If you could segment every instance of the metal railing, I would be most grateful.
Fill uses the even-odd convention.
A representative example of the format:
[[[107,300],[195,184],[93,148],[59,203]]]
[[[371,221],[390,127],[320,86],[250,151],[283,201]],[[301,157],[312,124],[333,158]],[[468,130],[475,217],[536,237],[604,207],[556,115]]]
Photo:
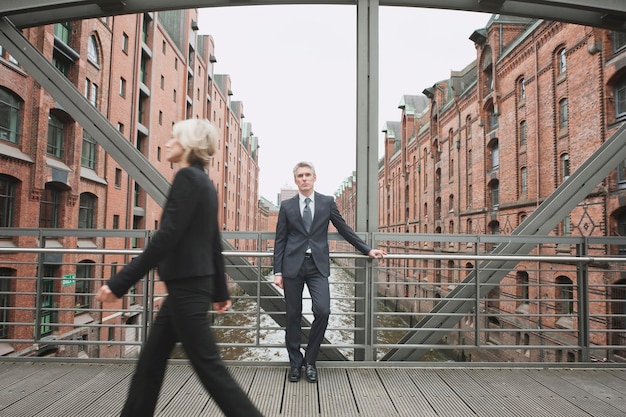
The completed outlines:
[[[549,363],[565,362],[594,363],[601,362],[624,363],[626,356],[626,259],[621,255],[626,238],[603,238],[385,234],[361,235],[377,247],[386,248],[389,254],[384,261],[373,261],[351,251],[351,246],[332,233],[331,318],[322,352],[325,359],[356,361],[399,360],[408,353],[422,361]],[[167,293],[153,271],[117,303],[102,305],[93,297],[100,285],[130,260],[151,237],[149,231],[3,229],[0,240],[0,352],[3,358],[31,357],[52,357],[106,359],[134,358],[149,331],[151,321]],[[232,286],[233,309],[220,317],[209,311],[224,357],[229,360],[267,362],[288,360],[284,351],[284,303],[281,292],[272,284],[272,233],[224,233],[225,257]],[[515,241],[536,245],[529,255],[492,255],[494,247]],[[482,280],[494,260],[516,262],[498,283]],[[305,333],[312,318],[305,293]],[[435,334],[436,342],[416,343],[423,334]],[[444,306],[451,303],[461,306],[452,312]]]

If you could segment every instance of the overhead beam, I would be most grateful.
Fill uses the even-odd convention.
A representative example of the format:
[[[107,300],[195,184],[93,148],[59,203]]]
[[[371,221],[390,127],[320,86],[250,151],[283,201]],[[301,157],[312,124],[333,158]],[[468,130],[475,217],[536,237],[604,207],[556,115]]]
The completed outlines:
[[[177,0],[26,0],[0,2],[0,16],[7,15],[18,28],[38,26],[51,23],[120,14],[127,14],[176,9],[239,6],[315,4],[324,5],[356,5],[356,0]],[[538,18],[579,24],[616,30],[626,30],[626,1],[616,0],[441,0],[382,0],[378,3],[382,6],[394,6],[417,7],[505,14],[516,16]]]
[[[614,135],[602,145],[530,215],[510,234],[513,236],[546,236],[621,163],[626,159],[626,124],[622,126]],[[519,261],[503,261],[497,260],[482,262],[477,269],[482,272],[478,275],[480,290],[477,295],[476,272],[470,273],[459,286],[438,302],[430,313],[415,326],[414,330],[398,343],[408,343],[412,347],[422,345],[430,345],[438,343],[445,334],[446,330],[452,331],[464,315],[470,314],[476,305],[476,297],[484,298],[491,289],[498,286],[501,280],[516,267]],[[537,244],[512,242],[500,245],[491,253],[495,255],[514,256],[527,255],[535,248]],[[418,361],[429,349],[394,349],[387,353],[382,360],[394,361]]]
[[[165,178],[109,121],[77,90],[75,86],[38,51],[5,16],[0,21],[0,45],[7,49],[25,70],[72,116],[117,163],[161,206],[165,204],[170,184]]]

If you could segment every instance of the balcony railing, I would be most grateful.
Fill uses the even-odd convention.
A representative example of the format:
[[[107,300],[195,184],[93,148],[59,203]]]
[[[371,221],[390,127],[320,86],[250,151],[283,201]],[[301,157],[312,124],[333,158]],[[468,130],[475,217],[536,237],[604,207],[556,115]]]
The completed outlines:
[[[336,234],[332,234],[331,319],[322,352],[323,359],[358,361],[394,360],[420,352],[422,361],[540,362],[626,362],[626,257],[618,255],[626,245],[625,238],[611,238],[394,234],[376,233],[362,236],[376,247],[385,248],[389,254],[384,261],[371,261],[356,252]],[[100,285],[140,251],[131,249],[133,240],[149,241],[150,231],[29,229],[3,229],[0,240],[0,352],[4,358],[50,356],[124,359],[134,357],[150,329],[151,321],[167,292],[153,271],[117,304],[102,305],[93,297]],[[227,270],[232,286],[234,308],[220,317],[210,312],[214,329],[226,359],[267,361],[284,360],[284,301],[271,279],[273,233],[239,232],[224,233]],[[489,250],[515,241],[535,245],[528,255],[494,255]],[[515,267],[502,271],[493,266],[495,261],[515,262]],[[482,278],[496,271],[505,274],[497,283]],[[307,301],[305,294],[305,320],[312,320]],[[432,334],[436,337],[419,341],[423,334]],[[446,309],[451,303],[460,306],[454,310]]]

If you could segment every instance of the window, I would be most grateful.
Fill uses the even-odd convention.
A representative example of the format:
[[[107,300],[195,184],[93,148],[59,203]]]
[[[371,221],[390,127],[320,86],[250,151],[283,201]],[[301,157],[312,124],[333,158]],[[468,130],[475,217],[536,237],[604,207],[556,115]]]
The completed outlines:
[[[97,145],[95,139],[84,130],[83,131],[82,151],[81,156],[81,166],[95,170],[96,166]]]
[[[21,125],[22,111],[21,100],[16,96],[7,90],[0,88],[0,140],[2,140],[17,144],[19,142]]]
[[[76,265],[75,295],[75,309],[85,309],[89,308],[89,303],[91,291],[91,281],[94,277],[94,264],[90,261],[82,261]],[[75,313],[82,313],[82,311],[75,311]]]
[[[97,200],[96,196],[90,193],[81,193],[80,197],[79,208],[79,213],[78,228],[95,228],[95,209]]]
[[[95,37],[93,35],[88,38],[88,52],[87,54],[88,60],[94,64],[98,65],[99,63],[98,51],[97,44]]]
[[[55,265],[44,265],[41,297],[40,298],[40,304],[42,309],[41,313],[40,328],[41,336],[46,336],[51,334],[56,328],[55,323],[58,323],[58,310],[54,308],[55,297],[54,294],[54,280],[50,278],[57,277],[59,267]]]
[[[122,51],[127,54],[128,52],[129,40],[129,36],[125,33],[123,33],[122,38]]]
[[[516,290],[517,306],[519,307],[525,305],[527,306],[530,302],[529,297],[529,277],[527,271],[518,271],[516,274]]]
[[[557,308],[557,313],[567,315],[573,314],[574,310],[574,301],[573,303],[574,288],[572,282],[572,280],[567,277],[563,276],[559,276],[556,280],[556,288]]]
[[[9,337],[9,328],[10,322],[9,313],[11,305],[9,295],[11,279],[10,277],[14,276],[14,270],[7,268],[0,268],[0,339],[5,339]]]
[[[492,105],[488,110],[488,117],[489,127],[488,125],[489,130],[492,130],[498,127],[499,121],[498,114],[497,114]]]
[[[490,193],[491,199],[491,207],[493,210],[497,210],[499,206],[499,181],[497,180],[492,180],[489,184]]]
[[[47,153],[58,158],[63,158],[64,154],[64,125],[62,121],[56,116],[51,114],[49,117],[48,129],[47,148]]]
[[[89,79],[87,77],[85,87],[85,96],[89,101],[92,105],[97,107],[98,86]]]
[[[626,161],[622,161],[618,167],[617,170],[617,177],[618,185],[621,189],[626,187]]]
[[[119,219],[120,219],[119,215],[113,215],[113,223],[112,228],[115,229],[119,229]]]
[[[144,84],[146,84],[148,80],[147,68],[148,66],[148,61],[146,57],[142,55],[140,63],[140,82]]]
[[[72,32],[71,30],[71,26],[70,22],[59,23],[55,24],[54,29],[54,33],[55,37],[62,41],[68,46],[70,42],[70,37]]]
[[[560,156],[560,164],[561,182],[562,182],[568,179],[570,175],[570,167],[569,154],[565,153]]]
[[[121,97],[125,97],[126,95],[126,81],[122,76],[120,79],[120,85],[119,94]]]
[[[557,57],[557,63],[558,75],[561,75],[560,76],[565,74],[567,70],[567,65],[566,52],[565,48],[558,50]]]
[[[523,198],[527,198],[528,188],[527,168],[526,167],[522,167],[520,171],[520,196]]]
[[[567,133],[568,125],[568,98],[564,98],[559,101],[559,133],[562,134]]]
[[[518,94],[519,102],[522,103],[525,101],[526,95],[525,81],[524,78],[520,78],[518,82]]]
[[[115,170],[115,187],[119,189],[120,187],[121,189],[121,181],[122,173],[121,169],[117,168]]]
[[[119,122],[118,122],[117,126],[117,130],[121,133],[123,134],[124,132],[124,124]]]
[[[163,91],[164,87],[165,79],[163,75],[161,75],[160,78],[160,87]]]
[[[527,142],[527,126],[526,121],[521,121],[519,127],[519,143],[520,147],[525,147]]]
[[[614,52],[618,52],[626,47],[626,32],[620,32],[614,31],[612,34],[613,44],[613,48]]]
[[[40,218],[39,227],[46,228],[59,228],[59,223],[60,199],[61,193],[59,189],[50,184],[46,184],[44,191],[40,198]]]
[[[497,140],[493,141],[490,147],[491,153],[491,166],[492,170],[497,169],[499,166],[499,144]]]
[[[13,227],[15,197],[16,181],[11,177],[3,175],[0,175],[0,227]]]
[[[626,75],[619,80],[615,86],[614,92],[615,102],[615,117],[617,121],[626,117]]]

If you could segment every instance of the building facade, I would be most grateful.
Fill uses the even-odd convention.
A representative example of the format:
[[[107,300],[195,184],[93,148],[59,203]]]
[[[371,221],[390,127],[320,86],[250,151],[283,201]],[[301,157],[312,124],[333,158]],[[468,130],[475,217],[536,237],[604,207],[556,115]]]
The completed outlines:
[[[164,149],[174,122],[188,118],[207,118],[218,128],[220,134],[218,150],[210,164],[209,173],[217,188],[219,201],[223,204],[218,218],[223,230],[256,230],[258,226],[258,138],[252,134],[251,124],[243,122],[243,104],[232,100],[231,81],[228,75],[215,74],[215,45],[211,36],[199,34],[197,10],[177,10],[67,22],[25,29],[23,33],[129,141],[171,182],[177,168],[165,160]],[[75,229],[79,232],[42,240],[32,236],[0,236],[0,245],[7,247],[36,247],[129,249],[142,247],[149,235],[138,231],[135,237],[104,237],[88,230],[153,230],[158,228],[162,210],[53,98],[26,73],[9,53],[0,47],[0,228],[52,228]],[[11,322],[35,322],[29,307],[39,302],[57,310],[40,319],[40,336],[61,337],[77,323],[88,323],[97,319],[84,311],[95,301],[83,294],[93,293],[101,282],[92,278],[108,279],[129,257],[121,255],[45,255],[41,272],[33,255],[3,255],[0,265],[1,305],[15,308],[3,310],[1,338],[27,340],[33,326],[7,326]],[[110,315],[109,340],[133,339],[124,325],[133,321],[132,317]],[[4,343],[2,353],[42,354],[41,348]],[[36,281],[12,279],[16,277],[35,277],[39,274],[44,276],[41,300],[34,299]],[[115,346],[108,351],[97,352],[98,356],[123,356]],[[145,289],[139,286],[130,291],[140,296]],[[77,337],[88,338],[90,330],[86,329]]]
[[[508,235],[603,143],[621,126],[626,117],[626,34],[572,24],[494,15],[485,28],[477,29],[470,37],[476,49],[476,60],[460,71],[452,71],[450,77],[425,88],[421,94],[403,96],[400,103],[401,120],[385,124],[384,156],[380,159],[378,189],[379,231],[393,233]],[[540,344],[533,332],[499,332],[498,313],[528,314],[528,318],[513,326],[533,328],[536,313],[549,314],[540,325],[564,330],[561,343],[567,346],[576,336],[574,315],[577,286],[576,265],[560,265],[557,273],[548,265],[521,262],[489,295],[485,305],[487,313],[485,327],[495,331],[483,335],[485,343]],[[428,311],[438,297],[443,296],[470,271],[474,264],[461,265],[437,260],[388,260],[389,265],[401,272],[380,279],[380,291],[393,297],[406,297],[406,302],[398,303],[404,311]],[[624,236],[626,228],[626,164],[621,164],[551,232],[557,236]],[[591,303],[594,314],[610,313],[623,317],[626,282],[621,273],[594,268],[590,275],[590,285],[609,285],[608,303]],[[477,249],[456,244],[439,245],[428,242],[385,241],[389,253],[472,252]],[[596,343],[624,345],[626,324],[623,319],[613,318],[591,324],[607,330]],[[543,246],[533,253],[544,255],[573,254],[573,248],[568,245]],[[548,360],[572,360],[568,352],[550,352]],[[504,360],[526,360],[521,355],[540,354],[520,350]],[[423,297],[434,301],[420,305],[411,297]],[[345,201],[341,194],[353,192],[347,187],[338,194],[338,201]],[[458,326],[472,327],[471,320],[462,320]],[[532,302],[538,299],[553,300],[544,303]]]

